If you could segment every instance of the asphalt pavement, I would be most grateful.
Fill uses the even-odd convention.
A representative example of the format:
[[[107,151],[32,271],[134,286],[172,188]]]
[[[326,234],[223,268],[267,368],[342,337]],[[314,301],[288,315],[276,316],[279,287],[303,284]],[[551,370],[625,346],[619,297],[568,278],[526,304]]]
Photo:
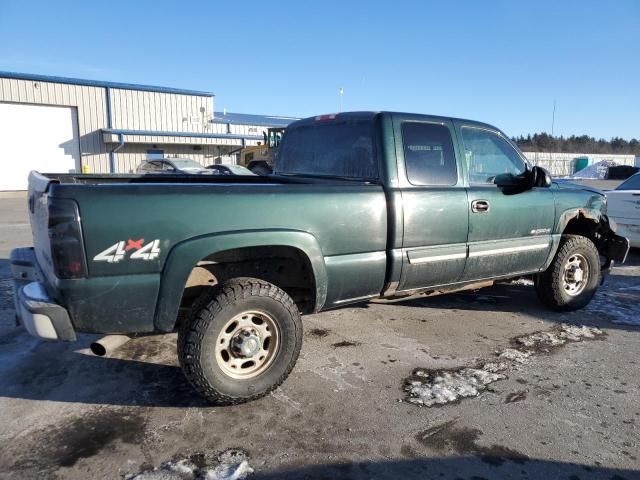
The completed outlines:
[[[45,343],[31,337],[15,325],[8,262],[10,248],[31,244],[24,196],[0,197],[0,426],[0,478],[118,479],[143,474],[142,478],[196,478],[211,463],[210,478],[242,478],[251,472],[256,479],[406,479],[410,478],[481,479],[640,479],[640,356],[640,252],[633,252],[625,265],[617,266],[594,300],[585,310],[568,314],[551,313],[540,306],[528,282],[503,284],[479,291],[393,302],[374,302],[304,317],[305,336],[300,360],[285,384],[265,398],[245,405],[222,407],[206,405],[193,391],[178,368],[174,334],[134,338],[108,358],[93,357],[86,349],[95,336],[82,335],[77,343]],[[474,369],[489,363],[504,363],[498,379],[479,388],[479,394],[430,407],[416,406],[406,388],[427,372],[453,379],[465,368]],[[597,335],[576,338],[557,346],[536,348],[521,362],[498,356],[509,348],[520,348],[523,338],[540,331],[560,335],[561,325],[598,327]]]

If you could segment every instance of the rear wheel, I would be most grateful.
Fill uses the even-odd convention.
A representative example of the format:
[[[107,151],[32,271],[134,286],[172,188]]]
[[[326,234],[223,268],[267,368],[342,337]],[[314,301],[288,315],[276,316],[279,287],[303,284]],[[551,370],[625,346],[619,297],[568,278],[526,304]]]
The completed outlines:
[[[284,291],[272,284],[258,279],[238,278],[224,283],[219,287],[215,287],[196,302],[193,314],[181,327],[178,334],[178,356],[185,375],[199,393],[212,402],[220,404],[236,404],[256,399],[270,392],[284,381],[296,362],[302,344],[302,325],[299,312],[293,301]]]
[[[596,292],[600,281],[600,260],[597,248],[589,238],[577,235],[564,235],[556,255],[548,269],[535,278],[535,285],[538,296],[545,305],[557,311],[570,311],[582,308],[588,304]]]

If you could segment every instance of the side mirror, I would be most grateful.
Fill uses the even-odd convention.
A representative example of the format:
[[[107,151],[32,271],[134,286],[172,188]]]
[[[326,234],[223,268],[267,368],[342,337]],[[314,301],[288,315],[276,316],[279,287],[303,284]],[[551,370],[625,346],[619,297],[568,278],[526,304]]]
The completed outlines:
[[[531,188],[535,187],[539,187],[546,188],[550,187],[552,183],[552,178],[548,171],[543,168],[538,166],[534,166],[529,174]]]
[[[546,169],[534,165],[531,170],[528,169],[520,175],[506,174],[495,175],[494,182],[498,187],[502,189],[505,194],[517,194],[531,189],[537,187],[547,188],[551,186],[552,178]]]

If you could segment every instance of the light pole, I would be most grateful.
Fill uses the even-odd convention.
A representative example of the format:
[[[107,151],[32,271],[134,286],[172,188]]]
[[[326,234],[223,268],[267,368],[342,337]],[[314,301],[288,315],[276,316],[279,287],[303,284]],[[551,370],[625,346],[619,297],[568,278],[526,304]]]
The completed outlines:
[[[342,112],[343,106],[343,99],[344,91],[343,87],[340,87],[339,90],[339,108],[338,113]]]

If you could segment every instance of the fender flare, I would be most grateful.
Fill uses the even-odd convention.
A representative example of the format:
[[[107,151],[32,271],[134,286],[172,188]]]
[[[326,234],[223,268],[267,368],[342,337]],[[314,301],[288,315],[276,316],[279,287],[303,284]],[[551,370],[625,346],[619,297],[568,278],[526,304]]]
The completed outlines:
[[[320,310],[325,303],[327,292],[327,275],[322,251],[315,237],[309,233],[295,230],[275,229],[268,230],[251,230],[215,233],[186,240],[173,246],[168,255],[163,268],[154,321],[155,330],[168,332],[174,329],[185,284],[194,266],[205,257],[227,250],[248,247],[283,246],[296,248],[306,255],[310,262],[314,276],[316,292],[315,312]]]
[[[595,209],[583,207],[573,207],[563,211],[558,217],[554,230],[551,236],[551,247],[547,259],[540,270],[543,271],[549,267],[554,258],[559,247],[562,235],[570,221],[581,216],[598,224],[602,221],[603,215],[599,209]]]

